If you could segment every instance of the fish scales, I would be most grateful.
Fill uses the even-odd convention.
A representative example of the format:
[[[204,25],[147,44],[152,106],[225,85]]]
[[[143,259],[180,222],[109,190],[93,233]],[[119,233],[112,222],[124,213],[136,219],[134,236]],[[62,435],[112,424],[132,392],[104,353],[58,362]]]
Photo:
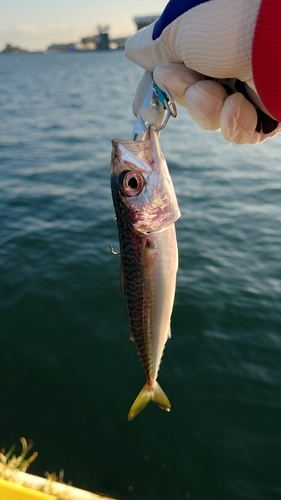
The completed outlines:
[[[163,154],[160,149],[157,134],[151,125],[144,141],[113,141],[113,149],[111,171],[111,180],[112,194],[118,226],[121,258],[121,285],[125,295],[132,338],[136,344],[138,353],[146,375],[146,383],[131,408],[128,418],[133,419],[151,399],[164,409],[170,411],[170,402],[156,381],[164,347],[170,332],[170,318],[173,305],[178,261],[176,236],[174,223],[180,215],[172,183]]]
[[[122,213],[122,204],[119,209],[122,216],[117,216],[120,238],[120,246],[122,262],[122,271],[127,287],[123,290],[125,295],[130,323],[130,331],[131,337],[136,343],[138,352],[147,377],[151,376],[152,359],[150,345],[151,340],[148,322],[148,311],[149,303],[145,292],[143,266],[143,247],[146,243],[146,237],[137,234],[132,230],[131,225],[127,223],[127,219],[128,213]]]

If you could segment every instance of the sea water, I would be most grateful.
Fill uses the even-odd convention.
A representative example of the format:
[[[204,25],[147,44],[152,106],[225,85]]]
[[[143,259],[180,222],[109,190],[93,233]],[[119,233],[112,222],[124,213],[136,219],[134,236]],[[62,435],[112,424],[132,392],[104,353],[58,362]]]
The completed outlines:
[[[74,54],[39,54],[3,55],[0,60],[0,347],[1,357],[0,400],[0,447],[8,447],[22,436],[32,440],[39,455],[29,471],[38,474],[65,469],[65,482],[72,481],[75,486],[110,494],[125,500],[266,500],[280,499],[281,493],[281,202],[281,142],[279,138],[258,146],[232,147],[218,134],[202,131],[183,109],[161,134],[161,143],[170,169],[182,215],[176,225],[179,248],[179,266],[176,296],[172,320],[172,337],[167,343],[158,380],[172,402],[172,413],[165,413],[152,403],[132,422],[127,421],[128,410],[144,383],[144,375],[134,344],[130,341],[125,302],[120,290],[119,275],[120,259],[109,252],[110,243],[118,250],[118,237],[110,191],[109,171],[112,138],[129,139],[133,125],[132,101],[142,70],[125,59],[123,51]]]

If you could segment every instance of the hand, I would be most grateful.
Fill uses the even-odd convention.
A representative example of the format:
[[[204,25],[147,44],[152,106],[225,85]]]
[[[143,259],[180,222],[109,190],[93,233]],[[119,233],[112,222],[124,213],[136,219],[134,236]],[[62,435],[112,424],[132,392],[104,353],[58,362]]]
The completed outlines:
[[[175,0],[171,0],[159,20],[155,23],[133,35],[128,41],[126,47],[126,56],[149,71],[153,71],[154,80],[162,89],[165,85],[178,103],[186,107],[193,119],[206,130],[220,130],[228,141],[239,144],[258,144],[281,133],[281,126],[278,121],[279,109],[277,120],[268,111],[257,95],[252,68],[252,47],[253,37],[261,2],[260,0],[218,0],[206,1],[182,13],[179,17],[173,18],[180,7],[175,5]],[[147,89],[147,75],[146,72],[139,86],[134,104],[134,111],[137,113]],[[194,0],[185,0],[185,10],[190,3],[195,4]]]

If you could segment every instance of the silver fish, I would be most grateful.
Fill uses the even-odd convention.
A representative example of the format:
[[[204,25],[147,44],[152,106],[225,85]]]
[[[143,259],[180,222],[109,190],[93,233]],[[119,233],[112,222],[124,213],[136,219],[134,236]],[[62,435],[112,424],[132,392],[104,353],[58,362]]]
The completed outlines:
[[[133,404],[128,415],[129,420],[133,419],[151,400],[158,404],[161,408],[170,411],[172,405],[156,380],[165,344],[170,335],[170,320],[174,300],[178,259],[177,243],[174,223],[180,216],[176,197],[165,159],[161,151],[157,133],[151,124],[143,141],[112,141],[111,186],[119,233],[121,260],[121,286],[126,299],[131,337],[136,343],[138,353],[146,375],[146,383]]]

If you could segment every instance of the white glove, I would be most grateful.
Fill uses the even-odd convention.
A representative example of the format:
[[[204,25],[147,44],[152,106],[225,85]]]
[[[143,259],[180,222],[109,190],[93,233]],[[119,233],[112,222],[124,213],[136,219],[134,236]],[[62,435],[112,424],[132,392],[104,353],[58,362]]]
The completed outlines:
[[[276,136],[281,130],[280,118],[270,114],[258,96],[253,78],[252,63],[252,47],[254,32],[262,0],[218,0],[206,1],[202,3],[198,0],[199,5],[194,6],[166,25],[158,38],[154,39],[157,22],[138,32],[128,39],[126,46],[126,56],[149,72],[153,71],[154,80],[161,88],[166,87],[180,105],[185,106],[194,120],[206,130],[220,130],[228,141],[239,144],[257,144]],[[134,112],[137,113],[147,89],[148,78],[146,73],[140,83],[134,104]],[[197,1],[185,0],[186,5]],[[170,5],[175,4],[175,0],[171,0]]]

